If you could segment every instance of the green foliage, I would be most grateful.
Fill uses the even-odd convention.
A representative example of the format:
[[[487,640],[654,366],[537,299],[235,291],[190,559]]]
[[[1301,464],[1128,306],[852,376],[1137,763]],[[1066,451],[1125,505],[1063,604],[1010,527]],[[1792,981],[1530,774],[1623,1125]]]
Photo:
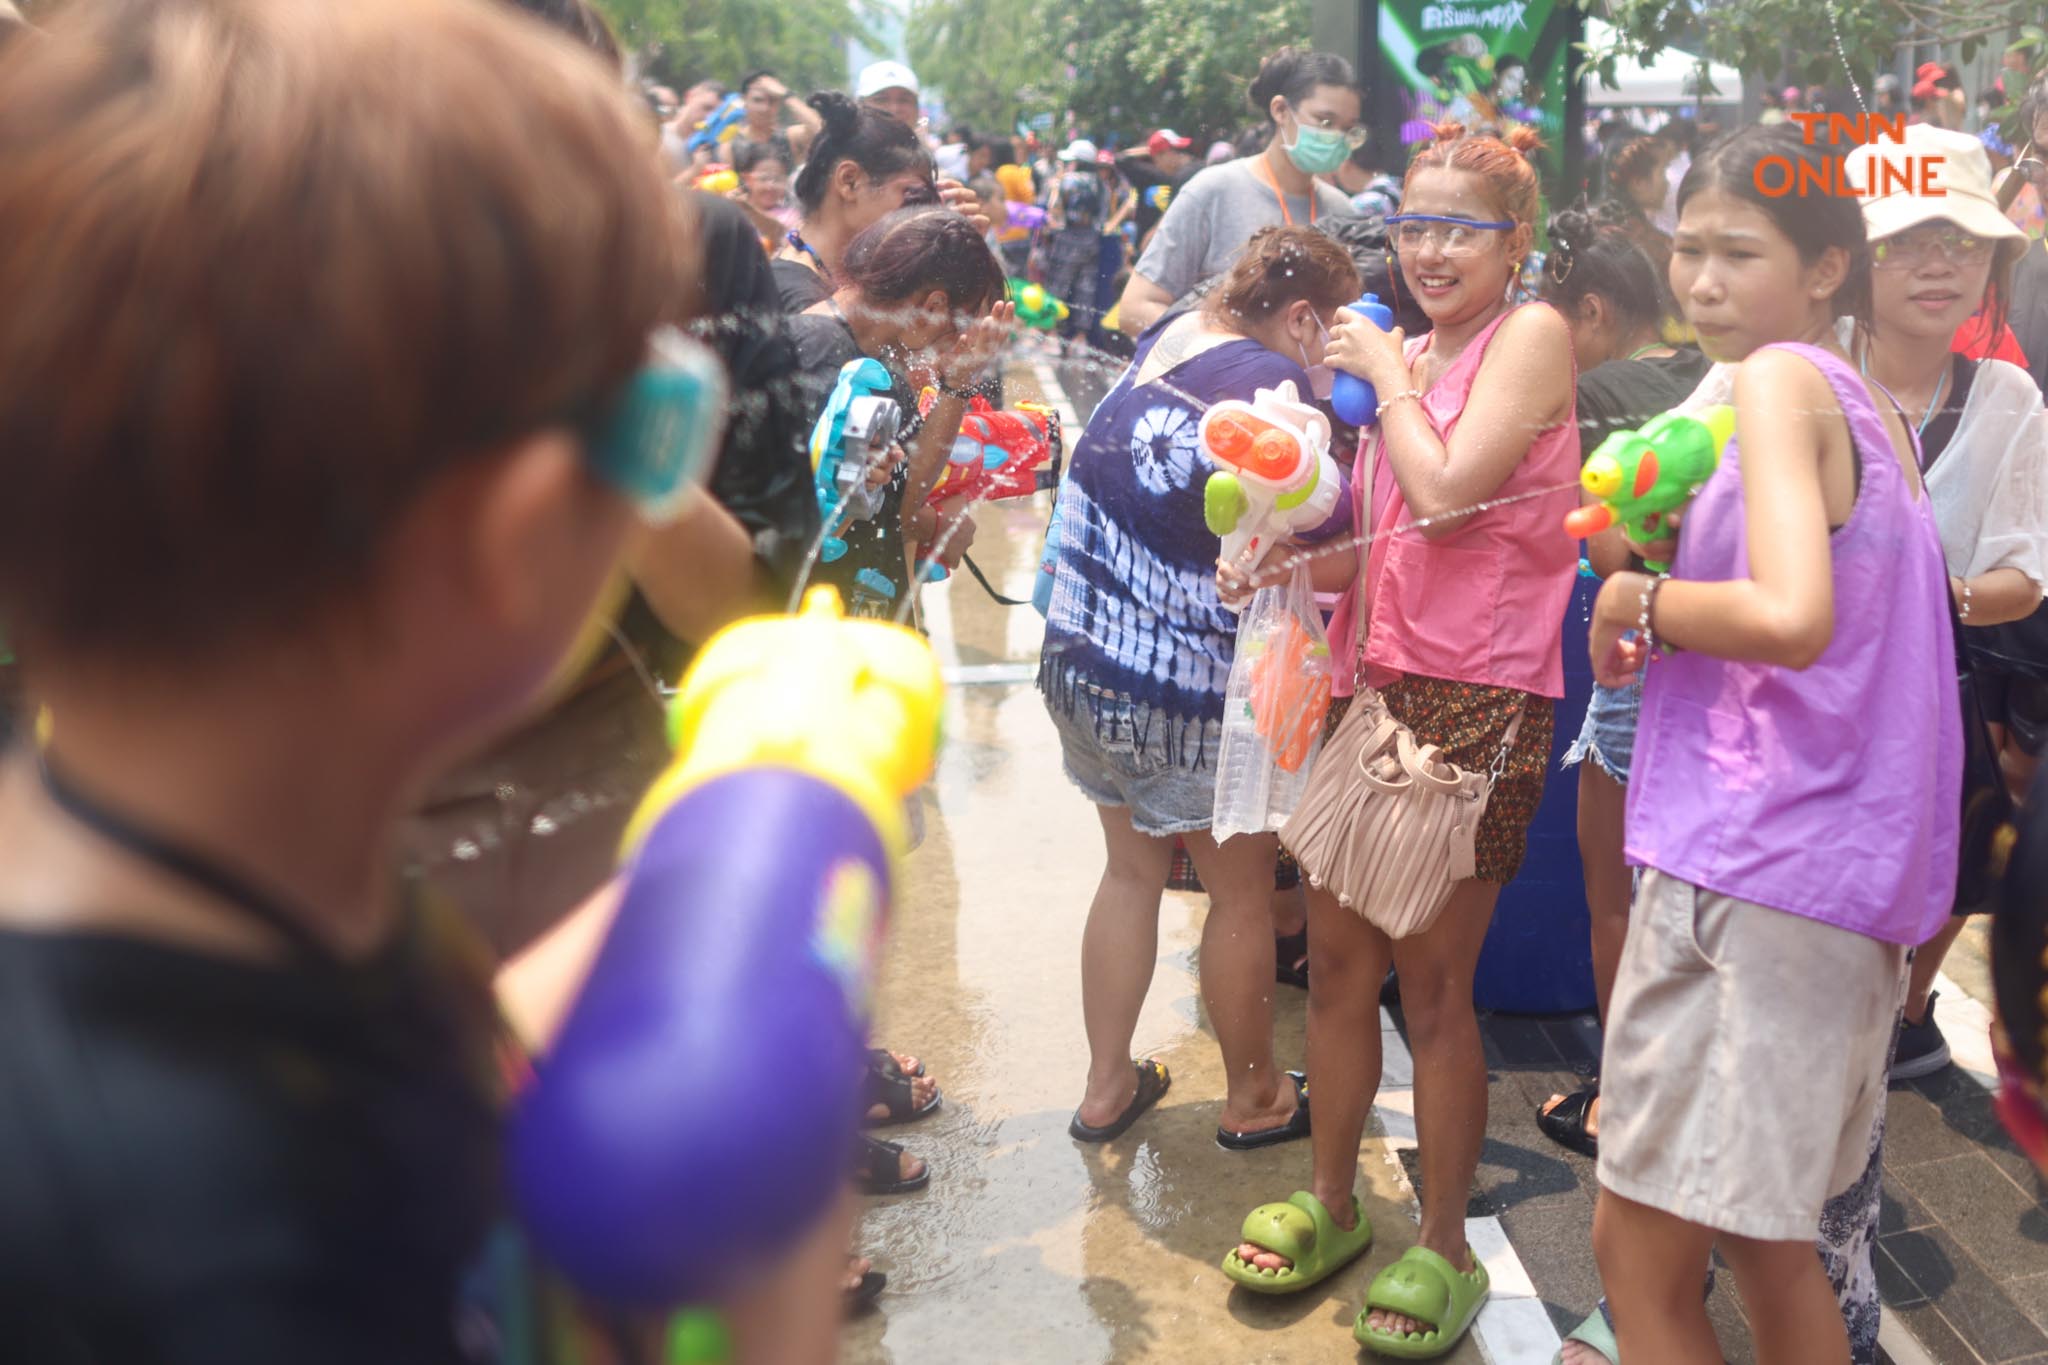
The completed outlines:
[[[1842,58],[1865,89],[1878,71],[1891,68],[1902,46],[1918,43],[1958,46],[1966,62],[1986,42],[2002,48],[2011,38],[2035,35],[2032,52],[2040,50],[2039,0],[1780,0],[1607,0],[1603,15],[1617,30],[1616,43],[1606,48],[1583,47],[1580,71],[1613,86],[1613,61],[1622,54],[1648,58],[1668,47],[1679,47],[1757,78],[1774,79],[1789,68],[1801,81],[1837,84],[1843,80]],[[1585,0],[1579,6],[1601,12]]]
[[[1263,56],[1284,44],[1309,42],[1311,0],[1047,0],[1035,5],[1013,0],[912,0],[910,23],[912,60],[922,78],[942,92],[952,113],[974,126],[1013,127],[1019,115],[1053,113],[1064,133],[1065,115],[1098,134],[1118,129],[1132,136],[1152,126],[1169,125],[1187,133],[1229,134],[1258,116],[1246,106],[1245,91]]]
[[[845,41],[873,41],[857,0],[594,0],[617,29],[623,48],[639,55],[644,70],[680,87],[708,77],[732,84],[752,70],[772,67],[795,93],[846,85]]]
[[[1048,37],[1046,14],[1033,5],[1015,0],[913,0],[907,27],[909,59],[924,85],[942,95],[949,119],[992,134],[1013,131],[1019,119],[1040,113],[1056,113],[1065,95],[1065,68]]]

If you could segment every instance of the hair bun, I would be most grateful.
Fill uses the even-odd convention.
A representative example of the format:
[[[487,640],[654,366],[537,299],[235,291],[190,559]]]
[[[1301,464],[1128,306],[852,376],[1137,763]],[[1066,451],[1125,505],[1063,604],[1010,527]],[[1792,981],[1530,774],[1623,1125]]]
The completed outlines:
[[[1539,132],[1535,127],[1525,124],[1515,124],[1507,128],[1503,139],[1510,148],[1527,157],[1546,146]]]
[[[1555,244],[1573,252],[1582,251],[1589,247],[1598,235],[1599,227],[1593,211],[1583,198],[1575,204],[1554,214],[1548,225],[1548,234]]]
[[[857,131],[861,107],[847,94],[834,90],[821,90],[810,95],[806,102],[823,119],[825,135],[843,138]]]
[[[1447,143],[1456,141],[1466,135],[1466,126],[1456,119],[1445,119],[1430,126],[1435,143]]]

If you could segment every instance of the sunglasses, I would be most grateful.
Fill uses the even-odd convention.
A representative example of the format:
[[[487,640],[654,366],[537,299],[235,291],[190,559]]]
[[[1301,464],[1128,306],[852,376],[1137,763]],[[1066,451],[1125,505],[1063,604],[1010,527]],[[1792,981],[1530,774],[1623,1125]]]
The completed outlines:
[[[707,474],[717,452],[727,409],[728,383],[724,367],[712,351],[675,328],[664,325],[650,334],[647,360],[597,412],[581,425],[586,457],[595,476],[626,498],[647,523],[663,526],[676,520],[691,490]]]
[[[1478,221],[1460,218],[1425,214],[1395,214],[1384,220],[1391,233],[1391,240],[1398,251],[1419,251],[1425,243],[1433,242],[1439,253],[1447,257],[1469,257],[1479,255],[1488,249],[1493,239],[1490,234],[1514,229],[1518,225],[1512,221]]]
[[[1909,270],[1930,263],[1937,249],[1950,263],[1957,265],[1975,265],[1991,255],[1994,245],[1992,241],[1957,228],[1910,231],[1886,238],[1873,245],[1873,267],[1885,270]]]

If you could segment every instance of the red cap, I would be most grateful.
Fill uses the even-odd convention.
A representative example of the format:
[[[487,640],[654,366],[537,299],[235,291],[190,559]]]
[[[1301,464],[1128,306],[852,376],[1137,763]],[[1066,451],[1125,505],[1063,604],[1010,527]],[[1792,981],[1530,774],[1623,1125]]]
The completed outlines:
[[[1149,153],[1155,156],[1167,149],[1188,150],[1192,145],[1192,139],[1179,134],[1171,129],[1159,129],[1149,135],[1146,145]]]
[[[1944,85],[1960,88],[1960,82],[1951,69],[1939,62],[1929,61],[1917,67],[1912,93],[1914,97],[1924,99],[1933,97]]]

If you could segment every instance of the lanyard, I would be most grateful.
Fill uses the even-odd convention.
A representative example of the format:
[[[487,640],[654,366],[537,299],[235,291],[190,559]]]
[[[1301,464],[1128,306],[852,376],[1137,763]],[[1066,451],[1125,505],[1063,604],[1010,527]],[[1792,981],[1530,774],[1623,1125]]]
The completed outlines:
[[[71,819],[128,853],[231,906],[278,933],[307,960],[332,961],[331,951],[321,944],[294,910],[216,860],[157,833],[81,791],[55,769],[46,753],[38,756],[40,779],[49,798]]]
[[[1286,226],[1293,226],[1292,218],[1286,202],[1286,198],[1277,183],[1276,179],[1262,152],[1258,158],[1258,173],[1275,195]],[[1312,179],[1308,195],[1309,213],[1309,225],[1313,227],[1316,217],[1316,202],[1315,187]]]

